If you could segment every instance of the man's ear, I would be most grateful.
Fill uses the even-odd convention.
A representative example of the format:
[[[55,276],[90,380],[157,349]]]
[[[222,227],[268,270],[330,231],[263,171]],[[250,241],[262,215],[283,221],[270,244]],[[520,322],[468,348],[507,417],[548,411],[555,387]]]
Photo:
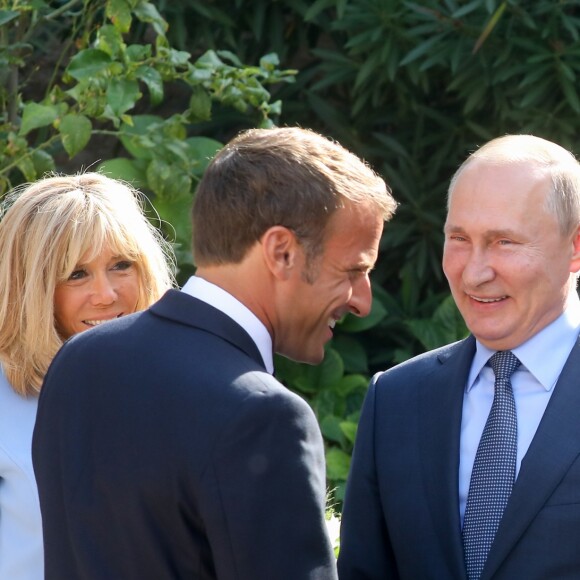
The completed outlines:
[[[300,246],[294,233],[289,229],[283,226],[273,226],[266,231],[260,240],[264,262],[275,277],[284,280],[288,278],[295,267],[296,267],[297,255]]]
[[[570,264],[570,272],[575,273],[580,272],[580,224],[574,233],[572,238],[573,248],[573,252]]]

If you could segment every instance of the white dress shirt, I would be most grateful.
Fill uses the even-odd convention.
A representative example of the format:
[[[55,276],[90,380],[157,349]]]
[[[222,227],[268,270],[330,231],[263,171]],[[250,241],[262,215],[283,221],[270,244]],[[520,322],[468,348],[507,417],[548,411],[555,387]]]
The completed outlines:
[[[216,308],[237,322],[250,336],[258,348],[268,372],[272,375],[274,370],[273,359],[273,349],[271,336],[265,326],[254,313],[232,295],[216,285],[196,276],[192,276],[183,287],[182,291]]]
[[[512,376],[511,381],[514,394],[517,418],[517,451],[516,478],[519,472],[520,466],[535,434],[562,370],[577,339],[580,328],[580,300],[575,292],[563,314],[523,344],[511,350],[522,363]],[[472,470],[478,445],[493,402],[495,377],[493,371],[487,362],[494,352],[476,341],[476,353],[473,360],[464,395],[460,442],[459,490],[459,508],[462,523],[464,515]]]
[[[23,398],[13,390],[0,368],[0,580],[42,580],[44,576],[41,514],[36,483],[33,471],[31,452],[31,445],[38,401],[37,397]]]

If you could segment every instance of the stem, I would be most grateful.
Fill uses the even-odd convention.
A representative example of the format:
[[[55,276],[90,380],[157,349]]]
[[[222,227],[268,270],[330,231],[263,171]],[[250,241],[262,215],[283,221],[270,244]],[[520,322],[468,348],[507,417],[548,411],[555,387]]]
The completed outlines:
[[[18,67],[15,65],[10,67],[10,70],[8,75],[7,92],[8,93],[7,97],[8,123],[13,126],[17,125],[18,117],[19,100],[18,89],[19,72]]]
[[[22,38],[23,42],[27,42],[32,35],[35,29],[39,24],[43,22],[47,22],[55,19],[59,17],[60,15],[81,2],[83,0],[70,0],[67,3],[51,12],[51,13],[41,17],[32,24]]]
[[[29,150],[26,153],[15,159],[12,162],[0,169],[0,175],[7,174],[10,170],[14,168],[24,159],[33,155],[35,152],[46,148],[50,145],[55,141],[60,138],[60,135],[54,135],[48,139],[48,140],[37,147],[35,149]]]

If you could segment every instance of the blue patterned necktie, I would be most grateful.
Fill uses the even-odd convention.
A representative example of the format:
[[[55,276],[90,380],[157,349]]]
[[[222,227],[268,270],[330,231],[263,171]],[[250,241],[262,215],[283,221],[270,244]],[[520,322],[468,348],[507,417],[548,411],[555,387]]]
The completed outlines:
[[[511,351],[498,351],[490,358],[489,362],[495,374],[495,392],[492,407],[480,440],[473,467],[467,501],[462,532],[466,567],[469,580],[479,579],[511,492],[515,478],[517,451],[517,420],[514,397],[510,379],[520,362]]]

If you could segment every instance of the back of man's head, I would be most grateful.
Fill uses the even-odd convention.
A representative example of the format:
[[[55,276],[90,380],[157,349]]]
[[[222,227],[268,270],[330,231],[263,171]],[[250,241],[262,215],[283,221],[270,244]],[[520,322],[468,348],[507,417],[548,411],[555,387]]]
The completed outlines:
[[[313,258],[322,248],[326,226],[334,211],[349,202],[374,205],[387,221],[394,212],[396,204],[383,180],[365,163],[337,143],[309,130],[288,127],[245,131],[232,140],[219,152],[206,171],[199,185],[193,207],[193,256],[198,267],[241,262],[247,252],[271,226],[282,225],[293,231],[303,246],[309,258]]]

